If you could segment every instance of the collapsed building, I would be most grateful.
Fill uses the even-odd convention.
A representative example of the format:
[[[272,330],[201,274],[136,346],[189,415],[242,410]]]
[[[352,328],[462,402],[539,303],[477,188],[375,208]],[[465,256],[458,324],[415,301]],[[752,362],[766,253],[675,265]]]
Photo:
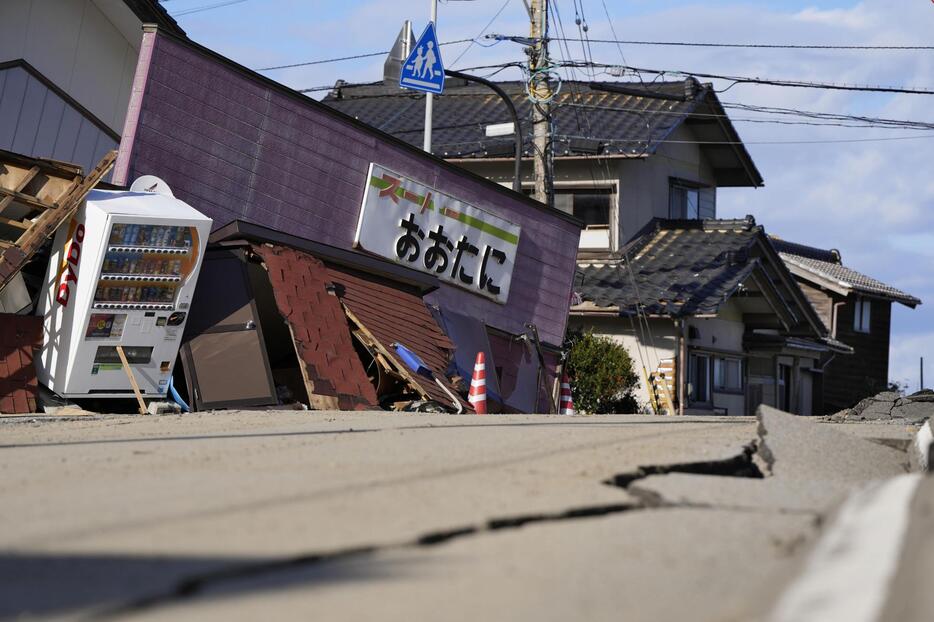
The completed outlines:
[[[507,411],[554,412],[553,395],[570,300],[581,222],[571,215],[555,210],[446,162],[315,101],[184,38],[155,26],[145,27],[113,182],[124,186],[143,174],[157,175],[171,187],[175,195],[214,220],[215,231],[236,222],[262,226],[272,233],[250,232],[236,261],[264,264],[278,313],[288,319],[292,347],[309,401],[347,408],[371,407],[391,393],[375,397],[359,385],[361,370],[342,370],[340,379],[323,377],[339,368],[321,364],[355,349],[362,357],[361,367],[375,360],[383,374],[412,375],[408,383],[418,397],[455,406],[449,377],[470,378],[476,352],[484,351],[489,369],[488,394]],[[348,320],[341,325],[352,341],[334,345],[330,357],[305,356],[318,345],[300,342],[319,319],[295,317],[339,310]],[[380,318],[423,325],[429,333],[438,332],[431,347],[411,336],[406,343],[399,331],[378,331]],[[392,315],[415,295],[425,310]],[[190,368],[198,372],[197,344],[190,346]],[[297,271],[304,271],[299,283],[315,283],[304,291],[295,291]],[[268,241],[277,234],[289,234],[287,243]],[[453,360],[449,369],[439,353],[446,349]],[[380,284],[395,292],[377,292]]]

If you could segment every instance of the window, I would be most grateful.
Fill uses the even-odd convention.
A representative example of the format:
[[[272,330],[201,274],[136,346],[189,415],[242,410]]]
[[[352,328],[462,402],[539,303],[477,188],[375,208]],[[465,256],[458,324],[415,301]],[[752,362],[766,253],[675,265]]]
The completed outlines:
[[[709,389],[710,371],[710,356],[701,354],[691,354],[689,360],[689,379],[690,383],[689,392],[691,403],[710,403],[710,393]]]
[[[715,203],[716,199],[715,188],[702,186],[698,184],[682,180],[672,179],[670,183],[669,194],[669,218],[678,219],[702,219],[715,218],[716,214]]]
[[[870,333],[870,322],[871,300],[860,297],[858,297],[855,304],[854,311],[854,331],[865,333]]]
[[[778,409],[787,412],[791,412],[792,390],[792,366],[779,363],[778,384]]]
[[[742,360],[737,358],[731,358],[719,357],[714,360],[714,390],[726,392],[741,392],[743,388],[742,365]]]
[[[588,226],[607,227],[610,223],[610,213],[613,195],[613,190],[609,188],[571,188],[565,189],[555,188],[555,207],[580,219]]]
[[[697,188],[688,188],[676,185],[672,185],[670,189],[669,204],[669,214],[671,218],[680,219],[699,219],[699,193]]]

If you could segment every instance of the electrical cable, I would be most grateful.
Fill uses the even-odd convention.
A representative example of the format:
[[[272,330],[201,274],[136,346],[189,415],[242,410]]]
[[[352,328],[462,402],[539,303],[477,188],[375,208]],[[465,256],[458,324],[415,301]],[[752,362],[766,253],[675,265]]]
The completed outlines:
[[[476,36],[472,38],[470,43],[454,60],[449,66],[453,68],[462,57],[476,44],[478,39],[485,34],[485,33],[505,9],[510,4],[511,0],[506,0],[496,13]],[[484,47],[491,47],[489,46],[481,46]]]
[[[367,53],[349,56],[297,63],[260,68],[255,71],[268,71],[298,67],[307,66],[358,59],[377,56],[389,54],[390,50]],[[438,43],[442,46],[463,43],[474,40],[470,38],[457,40]]]
[[[174,17],[178,17],[224,7],[245,2],[248,0],[225,0],[227,1],[217,3],[212,5],[208,5],[181,10],[173,14],[169,13]]]
[[[735,83],[768,85],[772,86],[852,91],[934,95],[934,90],[926,88],[906,87],[902,86],[864,85],[854,85],[793,80],[768,79],[705,73],[699,72],[688,72],[680,70],[658,70],[600,63],[578,62],[574,65],[579,66],[588,65],[596,67],[613,67],[626,70],[656,74],[660,76],[667,75],[676,75],[688,77],[697,77],[730,81]]]
[[[887,51],[934,51],[934,46],[918,45],[857,45],[805,44],[763,44],[741,43],[689,42],[666,41],[624,40],[617,39],[614,32],[614,39],[587,39],[568,38],[567,41],[576,42],[585,40],[593,43],[626,45],[718,48],[778,49],[797,49]]]

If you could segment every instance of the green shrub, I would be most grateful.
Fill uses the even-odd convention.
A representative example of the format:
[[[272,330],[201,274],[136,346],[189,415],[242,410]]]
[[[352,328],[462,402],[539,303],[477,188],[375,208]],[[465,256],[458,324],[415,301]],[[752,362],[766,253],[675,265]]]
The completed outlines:
[[[608,338],[595,335],[589,330],[584,333],[571,333],[565,345],[568,352],[567,367],[572,387],[572,394],[576,409],[583,412],[596,413],[631,413],[636,411],[637,405],[632,393],[638,382],[638,376],[634,369],[633,361],[624,347]]]

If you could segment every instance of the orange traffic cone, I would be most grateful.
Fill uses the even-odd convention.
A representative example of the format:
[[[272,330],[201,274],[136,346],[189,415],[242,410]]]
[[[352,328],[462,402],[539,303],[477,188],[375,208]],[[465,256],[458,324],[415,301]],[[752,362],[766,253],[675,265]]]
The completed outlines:
[[[560,397],[559,414],[564,415],[574,415],[575,411],[568,374],[566,370],[563,373],[560,388]]]
[[[487,414],[486,380],[485,363],[485,356],[483,350],[477,353],[468,396],[468,400],[475,409],[476,414],[480,415]]]

